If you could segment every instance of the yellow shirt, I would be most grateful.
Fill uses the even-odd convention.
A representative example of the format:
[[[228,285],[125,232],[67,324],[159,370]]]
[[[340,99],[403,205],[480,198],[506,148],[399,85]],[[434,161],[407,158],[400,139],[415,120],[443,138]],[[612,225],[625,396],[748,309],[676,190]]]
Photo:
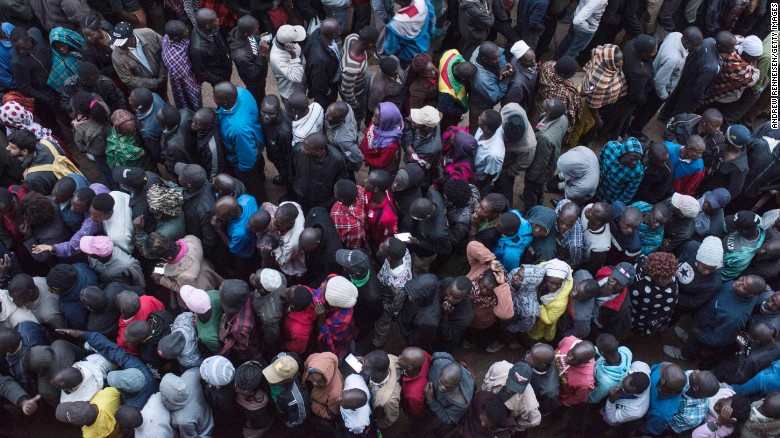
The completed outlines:
[[[83,438],[105,438],[118,436],[118,430],[116,426],[115,414],[121,404],[120,392],[116,388],[110,387],[106,387],[95,394],[89,402],[98,407],[99,411],[96,421],[91,425],[82,427]]]

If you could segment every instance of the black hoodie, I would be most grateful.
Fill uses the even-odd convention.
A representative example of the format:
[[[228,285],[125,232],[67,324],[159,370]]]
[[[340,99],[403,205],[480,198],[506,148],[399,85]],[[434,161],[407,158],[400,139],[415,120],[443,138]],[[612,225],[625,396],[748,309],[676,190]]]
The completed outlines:
[[[400,331],[408,345],[422,348],[428,351],[434,351],[433,348],[441,315],[441,302],[438,278],[433,274],[424,274],[408,281],[403,288],[408,297],[398,316],[398,323]]]

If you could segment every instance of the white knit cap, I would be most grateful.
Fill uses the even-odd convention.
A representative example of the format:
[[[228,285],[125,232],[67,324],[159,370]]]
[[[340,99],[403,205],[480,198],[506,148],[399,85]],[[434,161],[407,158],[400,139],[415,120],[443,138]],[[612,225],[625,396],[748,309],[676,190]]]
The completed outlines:
[[[741,48],[741,52],[751,56],[757,57],[763,55],[763,44],[761,40],[756,35],[751,35],[743,39],[739,45]]]
[[[707,236],[702,242],[696,254],[696,260],[705,265],[713,267],[719,267],[722,265],[723,257],[723,244],[721,240],[714,236]]]
[[[520,58],[531,48],[528,44],[521,40],[515,43],[510,49],[510,51],[515,58]]]
[[[674,193],[671,198],[671,205],[679,209],[685,217],[689,218],[693,218],[697,216],[700,211],[701,206],[698,201],[694,197],[678,193]]]
[[[353,308],[357,300],[358,292],[357,287],[349,280],[341,276],[335,276],[328,280],[325,287],[325,298],[328,303],[333,306],[343,308]]]
[[[226,358],[219,355],[206,358],[202,363],[200,367],[200,372],[201,378],[209,384],[214,386],[221,387],[230,383],[233,379],[235,369],[231,362]]]

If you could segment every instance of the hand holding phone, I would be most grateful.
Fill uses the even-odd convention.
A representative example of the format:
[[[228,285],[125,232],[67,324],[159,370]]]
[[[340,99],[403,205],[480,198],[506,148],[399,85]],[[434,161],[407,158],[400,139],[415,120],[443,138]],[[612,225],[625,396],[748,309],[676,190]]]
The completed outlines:
[[[405,233],[399,233],[394,236],[395,237],[398,239],[403,242],[409,242],[411,238],[411,233],[407,232],[403,232]]]
[[[345,361],[355,372],[360,373],[362,370],[363,365],[360,362],[353,354],[349,354],[345,359]]]

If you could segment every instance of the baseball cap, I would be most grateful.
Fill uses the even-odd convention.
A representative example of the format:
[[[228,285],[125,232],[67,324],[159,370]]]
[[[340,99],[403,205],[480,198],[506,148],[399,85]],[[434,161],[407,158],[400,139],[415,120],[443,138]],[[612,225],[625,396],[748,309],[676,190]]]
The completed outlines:
[[[208,179],[205,169],[199,165],[195,164],[189,164],[180,162],[175,164],[174,169],[177,176],[182,179],[195,186],[202,186]]]
[[[418,109],[412,109],[410,113],[411,118],[413,122],[424,125],[428,127],[435,127],[441,120],[442,116],[440,112],[435,108],[431,106],[425,106]]]
[[[100,257],[107,257],[113,253],[114,245],[112,240],[106,236],[83,236],[79,242],[79,247],[84,254],[93,255]]]
[[[133,189],[138,190],[142,189],[146,184],[148,180],[146,173],[143,169],[135,167],[117,167],[112,170],[112,178],[115,183],[133,188]]]
[[[277,30],[276,38],[279,43],[284,44],[290,42],[298,42],[302,41],[306,39],[306,32],[303,26],[297,25],[298,26],[288,25],[283,25]]]
[[[629,283],[636,272],[634,267],[629,263],[625,262],[621,262],[614,266],[612,272],[609,276],[615,279],[620,283],[625,286]]]
[[[124,46],[129,38],[133,34],[133,30],[131,25],[127,22],[119,22],[114,28],[111,32],[111,42],[112,46],[119,47]]]
[[[532,373],[532,367],[527,363],[522,361],[517,363],[510,369],[506,382],[506,387],[513,392],[517,394],[523,394],[528,384],[529,384]]]
[[[745,147],[750,140],[750,132],[746,126],[742,125],[732,125],[727,128],[726,133],[726,137],[729,142],[734,146],[740,148]]]
[[[363,251],[355,250],[340,249],[336,251],[336,260],[338,264],[345,268],[357,269],[358,268],[365,269],[370,267],[369,257]]]
[[[275,384],[293,377],[298,373],[298,362],[291,356],[285,355],[278,358],[270,365],[263,369],[262,373],[270,384]]]

